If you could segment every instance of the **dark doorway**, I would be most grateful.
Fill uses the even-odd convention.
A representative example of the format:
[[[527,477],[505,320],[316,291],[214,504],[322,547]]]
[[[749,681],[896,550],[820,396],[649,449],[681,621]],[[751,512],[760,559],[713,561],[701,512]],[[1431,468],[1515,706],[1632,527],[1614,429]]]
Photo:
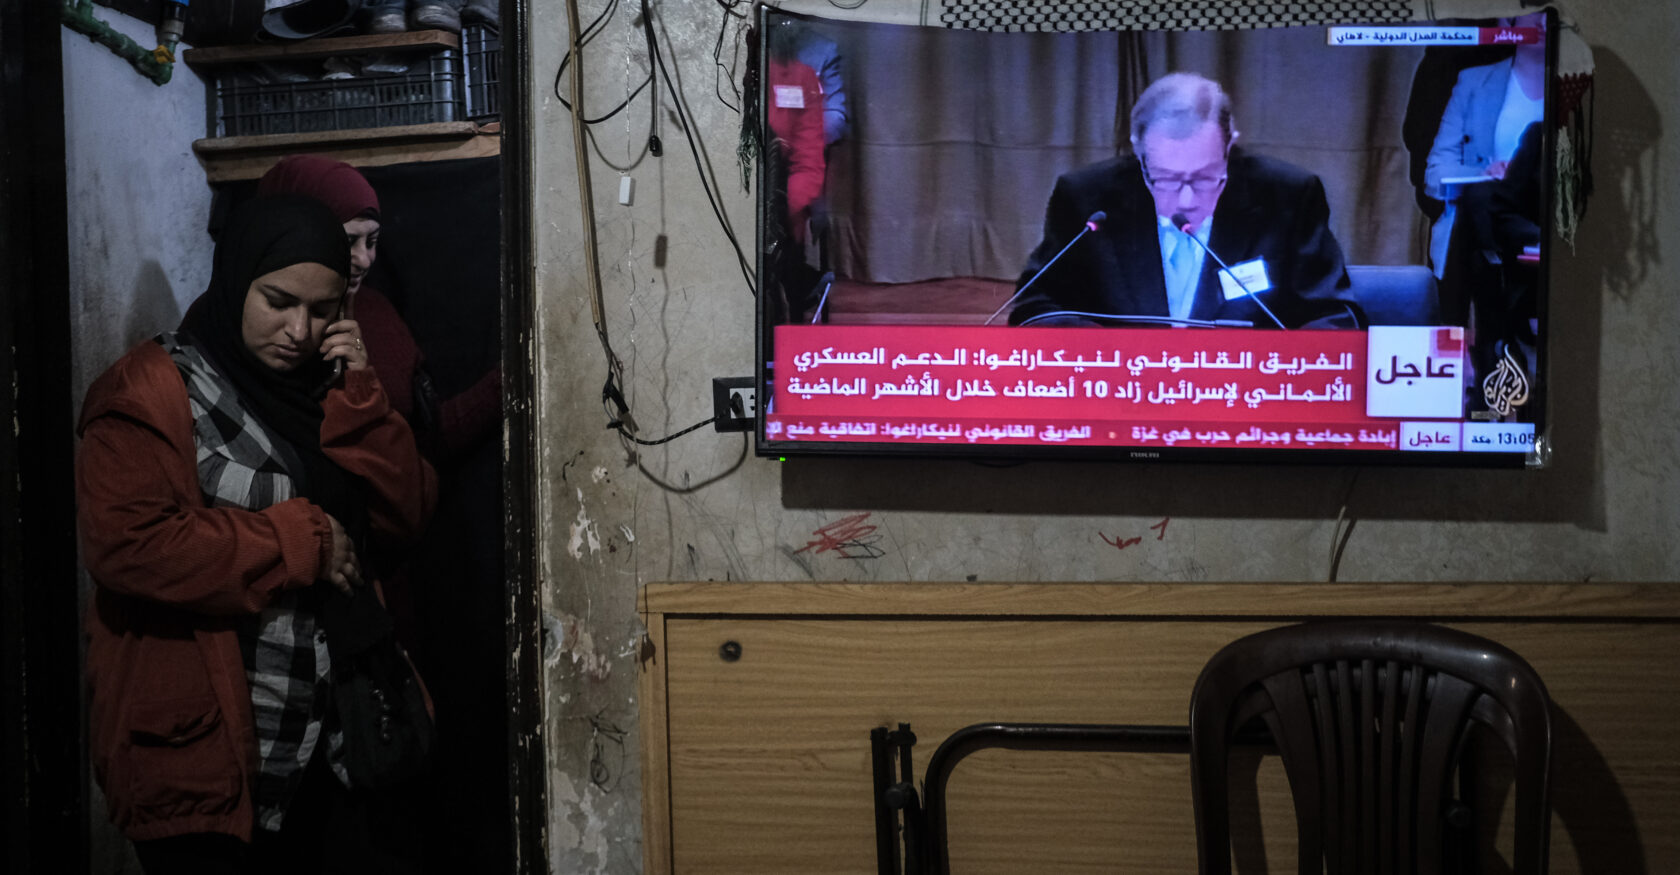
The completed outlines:
[[[529,265],[529,135],[524,133],[530,56],[525,3],[502,3],[502,158],[436,163],[423,175],[402,166],[369,170],[392,215],[422,216],[415,203],[453,197],[456,222],[404,231],[411,239],[384,252],[387,277],[444,393],[499,367],[506,384],[486,436],[451,459],[441,477],[448,502],[433,527],[450,535],[431,539],[415,561],[426,568],[415,591],[449,606],[420,619],[418,649],[439,704],[442,753],[436,791],[426,802],[434,872],[546,872],[544,754],[540,741],[539,614],[533,567],[530,318],[534,311]],[[0,175],[0,382],[5,426],[0,433],[0,770],[5,840],[0,869],[18,872],[86,872],[89,861],[89,787],[81,695],[81,628],[72,483],[74,409],[69,301],[63,62],[58,4],[0,0],[0,124],[13,134],[2,139]],[[427,235],[440,235],[474,257],[426,265]],[[208,2],[211,13],[229,2]],[[451,294],[471,287],[474,297]]]

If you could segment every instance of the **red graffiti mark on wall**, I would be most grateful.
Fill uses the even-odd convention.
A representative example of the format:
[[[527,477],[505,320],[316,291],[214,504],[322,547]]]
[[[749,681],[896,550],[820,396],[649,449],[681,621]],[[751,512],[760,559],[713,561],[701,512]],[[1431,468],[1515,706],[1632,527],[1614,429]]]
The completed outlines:
[[[1142,537],[1122,538],[1118,537],[1111,539],[1099,531],[1099,537],[1106,543],[1119,549],[1123,549],[1141,543]]]
[[[1118,536],[1111,538],[1099,530],[1099,537],[1107,544],[1121,550],[1142,543],[1143,536],[1128,537]],[[1147,527],[1151,530],[1158,530],[1156,540],[1163,540],[1170,518],[1164,518],[1161,522]]]
[[[816,538],[794,553],[801,553],[814,548],[816,553],[833,551],[843,558],[877,558],[885,553],[876,544],[880,537],[874,534],[878,527],[866,523],[870,516],[869,511],[843,518],[813,531]]]

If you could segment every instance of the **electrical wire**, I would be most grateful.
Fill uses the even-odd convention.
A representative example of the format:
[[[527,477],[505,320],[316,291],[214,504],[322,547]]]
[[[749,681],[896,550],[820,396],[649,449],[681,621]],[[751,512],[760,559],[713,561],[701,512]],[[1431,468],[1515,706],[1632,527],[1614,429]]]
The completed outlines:
[[[582,71],[581,52],[583,45],[583,34],[579,27],[577,0],[566,0],[568,23],[573,39],[571,52],[578,55],[579,61],[572,66],[570,82],[573,99],[569,107],[572,116],[573,142],[579,185],[579,204],[583,229],[586,266],[585,280],[589,287],[589,298],[594,326],[606,357],[609,371],[608,386],[622,373],[622,365],[612,348],[605,319],[604,295],[599,266],[598,243],[592,193],[592,184],[585,141],[585,127],[582,116]],[[635,421],[626,414],[625,420],[633,430]]]
[[[645,79],[622,101],[612,110],[601,116],[591,119],[581,119],[583,125],[595,125],[609,120],[627,108],[636,97],[653,82],[651,71],[649,76]],[[559,101],[569,109],[568,103],[563,97]]]
[[[584,125],[595,125],[609,120],[628,107],[635,98],[653,82],[653,73],[650,68],[648,76],[615,107],[604,115],[591,119],[582,119]],[[580,51],[582,45],[586,45],[602,32],[605,23],[616,10],[619,0],[610,0],[610,2],[590,25],[584,29],[582,40],[577,45]],[[571,103],[560,93],[560,83],[567,67],[572,60],[573,50],[568,48],[558,67],[553,87],[554,95],[566,110],[571,111]]]
[[[649,101],[648,136],[641,139],[641,151],[622,165],[609,158],[596,137],[594,126],[610,119],[619,113],[644,89],[653,83],[651,66],[648,75],[627,98],[611,111],[594,119],[584,119],[590,145],[602,163],[621,173],[628,173],[641,164],[656,142],[654,132],[657,127],[657,104],[656,93]],[[618,8],[620,0],[611,0],[591,24],[585,28],[582,43],[586,45],[599,35]],[[569,47],[557,70],[554,86],[554,94],[565,109],[570,110],[570,104],[560,92],[560,82],[564,72],[570,61],[572,53]]]
[[[741,111],[740,106],[741,94],[734,81],[735,71],[732,66],[725,66],[721,59],[721,51],[728,28],[730,15],[726,7],[726,13],[721,21],[718,36],[712,56],[714,61],[714,90],[720,102],[739,115]],[[739,55],[740,49],[741,34],[747,29],[747,25],[738,25],[731,58],[732,64]],[[721,92],[721,85],[724,80],[728,82],[737,102],[733,105]]]
[[[584,29],[579,29],[578,0],[566,0],[566,21],[574,37],[554,76],[554,95],[571,114],[571,144],[578,166],[578,204],[583,222],[586,285],[590,288],[590,311],[606,362],[606,380],[601,387],[601,406],[611,405],[606,426],[641,447],[656,447],[718,421],[714,416],[661,438],[645,440],[636,436],[637,426],[623,395],[623,365],[613,348],[606,324],[605,292],[601,286],[600,245],[596,236],[595,204],[587,143],[601,151],[591,127],[618,114],[654,80],[654,71],[611,112],[597,119],[583,119],[583,47],[597,36],[619,2],[614,0]],[[642,0],[642,30],[647,40],[648,58],[657,68],[671,95],[708,201],[735,253],[750,291],[756,292],[753,276],[727,217],[719,206],[692,131],[695,123],[660,54],[646,0]],[[570,61],[570,101],[559,93],[559,84]],[[727,25],[718,33],[713,62],[721,67],[722,38],[727,31]],[[726,13],[747,17],[731,11],[742,0],[717,0]],[[643,154],[656,143],[651,128]],[[653,124],[657,124],[659,102],[655,91]]]
[[[706,163],[702,157],[693,134],[694,123],[681,92],[675,85],[658,49],[647,0],[641,0],[643,23],[650,49],[650,53],[672,99],[685,137],[695,161],[702,186],[713,212],[736,254],[738,263],[750,292],[757,296],[756,280],[753,271],[727,218],[713,190]]]
[[[581,44],[586,45],[599,35],[604,28],[604,24],[616,10],[620,0],[611,0],[608,4],[592,23],[584,29]],[[570,46],[564,55],[557,71],[555,86],[556,95],[569,111],[570,105],[565,103],[564,98],[560,95],[558,90],[559,82],[572,54]]]
[[[622,173],[628,173],[636,168],[649,152],[652,136],[642,139],[641,151],[632,159],[623,165],[618,164],[606,156],[595,136],[594,127],[590,126],[586,128],[590,144],[600,161],[612,169]]]
[[[612,404],[607,427],[640,446],[660,445],[697,430],[718,420],[715,416],[658,439],[645,440],[636,436],[637,426],[622,392],[623,366],[612,347],[605,316],[604,292],[600,275],[598,243],[587,142],[596,145],[590,126],[613,116],[654,80],[651,68],[647,80],[609,114],[593,121],[583,118],[582,50],[619,2],[614,0],[589,27],[580,30],[577,0],[566,0],[568,26],[574,37],[556,75],[555,94],[572,115],[573,148],[578,170],[579,204],[583,226],[586,273],[593,322],[607,361],[608,373],[602,389],[602,405]],[[735,251],[750,291],[756,294],[755,282],[738,242],[712,191],[706,168],[692,134],[693,120],[659,53],[646,0],[641,0],[642,22],[650,58],[671,93],[707,197]],[[570,102],[559,94],[559,80],[571,60]],[[734,5],[718,0],[727,13]],[[656,140],[651,132],[647,142],[651,148]],[[652,101],[657,121],[657,96]]]
[[[637,437],[625,428],[623,423],[617,421],[609,423],[609,428],[614,428],[622,435],[640,445],[647,446],[659,445],[678,438],[717,421],[718,417],[714,416],[661,438],[652,440],[645,440]]]
[[[1357,523],[1357,519],[1348,515],[1348,504],[1359,477],[1360,471],[1356,469],[1344,493],[1333,529],[1330,549],[1327,582],[1336,582],[1340,562],[1354,528]],[[1344,519],[1348,520],[1345,530],[1342,525]]]

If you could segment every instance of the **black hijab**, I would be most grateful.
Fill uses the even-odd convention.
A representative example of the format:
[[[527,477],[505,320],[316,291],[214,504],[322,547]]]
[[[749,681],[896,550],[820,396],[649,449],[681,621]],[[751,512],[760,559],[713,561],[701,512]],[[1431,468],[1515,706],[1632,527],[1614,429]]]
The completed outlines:
[[[243,405],[286,445],[281,455],[300,493],[322,507],[356,536],[365,528],[365,505],[356,480],[328,459],[320,448],[320,432],[323,416],[320,391],[332,374],[332,366],[315,354],[292,371],[277,371],[264,364],[245,344],[242,329],[244,306],[251,286],[258,277],[300,263],[317,263],[334,270],[343,280],[349,273],[349,253],[341,223],[324,204],[301,196],[273,196],[246,201],[233,211],[215,248],[210,286],[188,310],[180,329],[234,386]]]

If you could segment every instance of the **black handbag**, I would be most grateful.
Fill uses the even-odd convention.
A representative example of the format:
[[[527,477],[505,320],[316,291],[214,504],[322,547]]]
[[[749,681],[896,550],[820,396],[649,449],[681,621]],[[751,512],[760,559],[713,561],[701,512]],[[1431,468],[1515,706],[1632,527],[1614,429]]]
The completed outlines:
[[[362,585],[350,597],[333,589],[322,607],[322,622],[332,663],[331,677],[338,724],[344,734],[346,767],[353,787],[380,790],[400,786],[427,773],[436,731],[418,679],[395,639],[393,622],[371,585]]]

